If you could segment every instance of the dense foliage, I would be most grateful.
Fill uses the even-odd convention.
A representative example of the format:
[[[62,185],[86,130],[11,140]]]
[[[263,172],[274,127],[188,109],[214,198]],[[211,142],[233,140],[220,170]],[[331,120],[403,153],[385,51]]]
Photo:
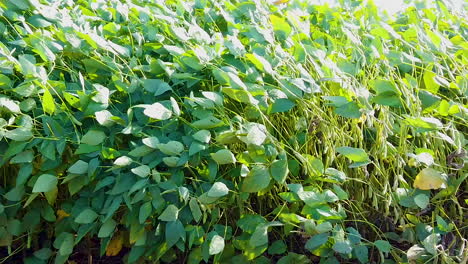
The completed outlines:
[[[430,262],[453,263],[467,261],[467,214],[466,125],[468,85],[468,29],[466,10],[450,10],[440,1],[431,9],[420,3],[393,18],[378,12],[376,5],[353,0],[342,1],[339,7],[313,5],[307,0],[277,1],[275,6],[260,0],[166,0],[2,0],[0,10],[0,262],[63,263],[72,258],[81,263],[89,256],[116,256],[128,262],[293,263],[417,263]]]

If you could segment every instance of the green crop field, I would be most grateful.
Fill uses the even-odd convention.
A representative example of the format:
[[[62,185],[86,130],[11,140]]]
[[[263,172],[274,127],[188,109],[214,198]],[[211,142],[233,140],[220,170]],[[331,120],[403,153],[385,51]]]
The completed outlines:
[[[468,113],[468,6],[454,9],[440,0],[431,5],[419,1],[390,17],[371,1],[341,0],[334,7],[309,0],[201,0],[0,0],[0,263],[193,263],[277,263],[281,264],[324,263],[468,263],[467,117]]]

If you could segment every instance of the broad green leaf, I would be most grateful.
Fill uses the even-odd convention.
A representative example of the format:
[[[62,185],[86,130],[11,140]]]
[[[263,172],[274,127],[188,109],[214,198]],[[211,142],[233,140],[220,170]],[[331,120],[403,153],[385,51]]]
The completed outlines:
[[[347,240],[343,241],[339,241],[334,243],[333,248],[334,251],[343,254],[350,254],[352,251],[352,247],[349,241]]]
[[[292,109],[296,104],[290,100],[285,98],[280,98],[275,100],[271,106],[269,111],[271,114],[276,113],[286,112]]]
[[[190,146],[189,151],[189,156],[195,155],[197,153],[203,150],[207,149],[207,145],[197,142],[194,141]]]
[[[151,215],[152,211],[152,206],[151,202],[146,202],[141,205],[139,212],[139,223],[142,224],[146,221],[147,218]]]
[[[50,248],[43,248],[39,250],[38,250],[33,253],[35,257],[36,257],[42,260],[46,260],[50,258],[51,257],[53,252],[52,251]]]
[[[229,193],[229,189],[228,188],[224,183],[220,182],[215,182],[208,192],[208,196],[216,198],[218,197],[222,197],[228,194]]]
[[[160,103],[154,103],[154,104],[146,106],[144,112],[145,115],[151,118],[157,119],[160,120],[165,120],[169,119],[172,115],[172,111],[168,109],[163,105]]]
[[[287,22],[285,18],[274,15],[271,15],[270,18],[271,23],[275,32],[278,36],[278,37],[282,39],[286,39],[289,35],[291,33],[292,29],[288,22]]]
[[[429,195],[422,193],[420,194],[419,194],[414,197],[414,201],[421,209],[425,209],[428,205],[430,201],[429,196]]]
[[[177,141],[171,141],[165,144],[157,144],[157,148],[163,153],[171,156],[180,155],[181,153],[184,149],[184,145],[181,143]]]
[[[100,229],[99,228],[98,237],[101,238],[110,237],[111,235],[114,231],[116,226],[117,226],[117,222],[111,218],[110,219],[103,223]]]
[[[159,220],[169,222],[177,220],[178,216],[179,210],[176,206],[171,204],[172,205],[168,205],[167,207],[158,218]]]
[[[46,192],[53,190],[57,185],[58,181],[57,177],[53,175],[47,174],[43,174],[39,176],[35,183],[32,191],[33,193]]]
[[[306,243],[304,247],[310,251],[312,251],[323,245],[327,242],[329,237],[329,233],[323,233],[312,236]]]
[[[160,143],[157,137],[150,137],[142,139],[143,144],[144,144],[149,147],[155,149],[157,148],[159,143]]]
[[[405,121],[408,125],[415,127],[417,130],[417,132],[425,132],[437,130],[442,129],[443,125],[437,118],[431,117],[417,117],[419,118],[411,117],[407,117],[406,116]]]
[[[201,130],[197,132],[191,136],[196,140],[203,143],[209,143],[211,138],[211,134],[210,131],[206,130]]]
[[[100,144],[105,140],[107,136],[106,135],[103,131],[97,130],[89,130],[81,139],[81,143],[93,146],[99,145]]]
[[[211,255],[215,255],[221,253],[224,249],[225,245],[224,238],[218,235],[214,235],[209,245],[209,254]]]
[[[28,163],[32,162],[32,161],[34,158],[34,153],[32,150],[28,150],[18,154],[10,160],[10,164]]]
[[[230,150],[226,149],[223,149],[211,154],[210,154],[213,159],[214,160],[219,164],[221,165],[235,163],[236,161],[236,159],[234,155]]]
[[[250,192],[248,193],[258,192],[268,187],[268,186],[270,182],[270,174],[267,168],[260,166],[255,166],[244,179],[241,189],[242,192]]]
[[[54,113],[56,109],[55,102],[49,90],[45,89],[44,92],[42,99],[42,104],[44,112],[50,115],[54,114]]]
[[[105,126],[110,126],[115,123],[114,122],[112,113],[107,110],[101,110],[103,111],[98,111],[95,113],[96,119],[100,125]]]
[[[254,64],[256,68],[263,72],[265,72],[269,74],[273,74],[273,70],[271,65],[266,59],[259,55],[255,53],[251,54],[246,54],[245,56],[248,60]]]
[[[73,164],[68,170],[69,173],[78,174],[82,174],[87,173],[88,169],[88,163],[81,160],[79,160]]]
[[[177,167],[180,160],[180,158],[178,157],[165,157],[162,159],[164,163],[165,164],[169,167]]]
[[[391,249],[391,246],[389,242],[384,240],[378,240],[374,242],[374,244],[378,249],[380,251],[384,253],[389,253]]]
[[[91,209],[88,208],[84,210],[75,218],[75,222],[79,224],[88,224],[93,222],[97,219],[98,215],[96,212]]]
[[[6,132],[4,134],[5,137],[15,141],[24,141],[28,140],[33,137],[33,135],[30,128],[21,127],[10,130],[9,130]]]
[[[362,245],[359,245],[353,248],[354,253],[356,256],[360,263],[368,263],[369,259],[368,258],[368,249],[366,246]]]
[[[73,251],[73,249],[75,241],[73,234],[67,232],[63,232],[58,235],[55,240],[53,244],[55,248],[59,250],[60,255],[70,255]]]
[[[369,161],[369,158],[367,154],[364,150],[359,148],[345,147],[340,147],[336,149],[337,152],[343,155],[349,159],[355,162],[365,162]]]
[[[139,176],[140,177],[145,177],[149,175],[150,173],[150,168],[146,165],[142,165],[135,168],[131,169],[132,173],[133,173]]]
[[[256,228],[249,241],[249,244],[253,247],[257,247],[268,243],[268,226],[264,225],[258,225]]]
[[[280,255],[285,253],[287,249],[287,245],[281,240],[277,240],[271,244],[268,249],[268,254],[273,255]]]
[[[222,121],[217,118],[213,116],[209,116],[207,117],[196,121],[192,123],[193,126],[198,129],[210,129],[224,125],[223,121]]]
[[[200,207],[196,199],[192,198],[191,200],[190,198],[189,206],[193,217],[196,222],[199,222],[202,216],[202,211],[201,213]]]
[[[173,221],[166,224],[166,230],[165,234],[166,242],[169,248],[175,244],[181,239],[184,241],[186,236],[183,224],[179,221],[181,220],[175,220],[177,221]]]
[[[289,172],[288,168],[288,164],[287,160],[277,160],[273,162],[270,167],[270,173],[273,179],[277,181],[279,183],[284,183],[286,179]]]

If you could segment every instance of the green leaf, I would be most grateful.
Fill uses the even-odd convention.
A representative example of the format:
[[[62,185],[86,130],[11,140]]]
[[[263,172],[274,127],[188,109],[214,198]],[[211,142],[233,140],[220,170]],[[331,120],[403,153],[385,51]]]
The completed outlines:
[[[183,150],[184,152],[184,145],[181,143],[177,141],[169,141],[168,143],[164,144],[157,144],[158,149],[163,153],[167,155],[173,156],[180,155]]]
[[[99,230],[98,235],[99,239],[100,238],[110,237],[111,235],[114,231],[117,224],[116,221],[111,218],[104,222]]]
[[[288,164],[287,160],[277,160],[273,162],[270,167],[270,171],[271,175],[275,181],[276,180],[279,183],[284,183],[286,179],[289,172],[288,168]]]
[[[271,244],[268,249],[268,254],[273,255],[280,255],[285,253],[287,249],[286,243],[281,240],[277,240]]]
[[[433,131],[441,129],[443,125],[439,119],[432,117],[417,117],[417,118],[409,116],[405,118],[405,123],[413,127],[415,127],[417,132],[424,132]]]
[[[340,147],[336,149],[337,152],[343,155],[349,159],[355,162],[365,162],[369,161],[369,158],[367,154],[364,150],[359,148],[345,147]]]
[[[276,99],[271,106],[269,111],[271,114],[276,113],[286,112],[292,109],[296,104],[290,100],[285,98],[279,98],[281,99]]]
[[[156,137],[150,137],[142,139],[143,144],[144,144],[149,147],[155,149],[159,148],[158,147],[159,142],[160,143],[158,138]]]
[[[213,184],[213,185],[210,189],[207,194],[210,197],[215,197],[213,198],[222,197],[228,194],[229,193],[229,189],[228,188],[224,183],[220,182],[217,182]]]
[[[329,237],[329,233],[323,233],[312,236],[307,242],[306,241],[305,247],[307,250],[312,251],[325,244],[326,243],[327,243]]]
[[[198,204],[197,200],[195,198],[191,198],[193,199],[190,199],[189,206],[193,217],[196,222],[199,222],[202,216],[202,211],[201,213],[200,206]]]
[[[218,235],[214,235],[209,245],[209,254],[211,255],[215,255],[221,253],[224,249],[225,245],[224,238]]]
[[[198,129],[210,129],[224,125],[224,122],[213,116],[209,116],[207,117],[196,121],[192,123],[193,126]]]
[[[81,139],[81,143],[89,145],[94,146],[101,144],[106,138],[107,137],[105,133],[99,130],[89,130]]]
[[[363,245],[360,245],[353,248],[355,254],[360,263],[367,263],[369,262],[368,255],[368,249],[367,247]]]
[[[142,165],[131,169],[132,173],[133,173],[139,176],[140,177],[147,177],[150,173],[150,168],[146,165]]]
[[[341,116],[348,118],[356,118],[354,119],[360,118],[362,114],[358,105],[354,102],[349,102],[335,109],[335,113]]]
[[[414,197],[414,201],[421,209],[425,209],[428,206],[430,199],[429,200],[429,195],[424,193],[420,193],[422,194],[419,194]]]
[[[246,54],[245,56],[248,60],[254,64],[256,68],[263,72],[265,72],[269,74],[273,74],[273,70],[270,63],[264,58],[261,56],[255,53],[251,54]]]
[[[28,163],[32,162],[32,161],[34,158],[34,153],[32,150],[28,150],[18,154],[10,160],[10,164]]]
[[[55,111],[56,109],[55,102],[49,90],[45,89],[44,92],[42,99],[42,104],[44,112],[50,115],[52,115]]]
[[[211,134],[210,131],[206,130],[201,130],[197,132],[191,136],[196,140],[203,143],[209,143],[211,138]]]
[[[333,188],[336,194],[340,200],[345,200],[349,199],[348,193],[339,186],[335,184],[333,184]]]
[[[214,160],[220,165],[235,163],[236,161],[236,159],[234,155],[230,150],[226,149],[222,149],[214,153],[212,153],[210,154],[213,159]]]
[[[163,105],[160,103],[154,103],[154,104],[146,106],[145,105],[145,109],[143,113],[147,116],[151,118],[161,120],[165,120],[169,119],[172,115],[172,111],[168,109]]]
[[[50,258],[51,257],[53,252],[52,251],[50,248],[43,248],[39,250],[38,250],[33,253],[35,257],[36,257],[42,260],[46,260]]]
[[[437,253],[437,245],[440,239],[440,234],[434,233],[433,233],[428,236],[422,241],[422,244],[426,250],[428,252],[433,255],[436,255]]]
[[[249,241],[249,244],[253,247],[257,247],[268,243],[268,231],[267,233],[268,226],[263,224],[261,224],[256,227],[256,228]]]
[[[25,141],[30,139],[33,135],[30,128],[21,127],[10,130],[9,130],[4,134],[6,138],[8,138],[15,141]]]
[[[152,205],[150,201],[149,202],[143,203],[140,208],[139,213],[139,220],[140,224],[143,224],[150,215],[151,215],[152,211]]]
[[[275,15],[271,15],[270,18],[271,23],[275,32],[275,34],[277,34],[280,39],[286,39],[289,35],[291,33],[292,29],[288,22],[282,17],[277,16]]]
[[[195,141],[190,145],[189,152],[189,156],[192,156],[201,151],[207,149],[207,146],[201,143]]]
[[[261,166],[257,166],[252,169],[244,180],[242,184],[241,191],[244,192],[248,192],[252,193],[254,192],[258,192],[264,189],[269,186],[270,180],[270,174],[267,168]]]
[[[78,174],[82,174],[87,173],[88,169],[88,163],[81,160],[79,160],[73,164],[68,170],[69,173]]]
[[[46,192],[53,190],[57,185],[58,181],[57,177],[53,175],[47,174],[43,174],[39,176],[35,183],[32,191],[33,193]]]
[[[67,232],[63,232],[58,235],[53,244],[55,248],[59,249],[60,256],[61,255],[70,255],[73,251],[73,249],[75,241],[74,236],[73,234]]]
[[[170,222],[166,224],[166,229],[165,236],[168,247],[172,247],[175,244],[181,239],[185,242],[186,235],[183,224],[179,221],[181,220],[175,220],[177,221]]]
[[[335,242],[333,246],[333,250],[338,253],[345,254],[349,254],[352,252],[352,248],[350,242],[347,240],[343,241],[341,241]]]
[[[88,224],[94,222],[98,216],[98,214],[94,211],[91,209],[88,208],[84,210],[75,218],[75,222],[79,224]]]
[[[391,249],[391,245],[388,241],[382,240],[378,240],[374,242],[374,244],[378,249],[380,251],[384,253],[389,253]]]
[[[247,144],[257,145],[258,146],[263,144],[267,137],[264,131],[266,130],[264,126],[256,123],[250,123],[250,124],[246,126],[247,134],[247,136],[239,138]]]
[[[176,206],[171,204],[172,205],[167,206],[167,207],[158,218],[159,220],[168,222],[175,221],[177,220],[178,216],[179,210]]]

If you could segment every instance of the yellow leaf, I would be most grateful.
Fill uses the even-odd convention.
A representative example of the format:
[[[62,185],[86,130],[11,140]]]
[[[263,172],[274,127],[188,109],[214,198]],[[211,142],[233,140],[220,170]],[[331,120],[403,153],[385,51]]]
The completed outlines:
[[[412,187],[417,188],[423,190],[446,188],[446,177],[439,172],[433,169],[429,168],[425,168],[417,175]]]
[[[44,112],[49,114],[51,115],[55,112],[56,106],[55,107],[55,102],[52,95],[49,91],[50,90],[45,89],[44,92],[42,99],[42,103]]]
[[[58,210],[57,211],[57,221],[59,221],[66,217],[68,217],[71,215],[69,214],[65,211],[61,209],[60,209]]]
[[[273,3],[273,4],[278,5],[282,4],[287,3],[290,1],[288,0],[278,0],[274,2]]]
[[[116,256],[121,250],[123,245],[123,241],[124,239],[123,235],[119,233],[118,235],[114,236],[107,246],[106,251],[106,256]]]
[[[55,202],[57,197],[58,192],[58,188],[56,187],[50,191],[44,193],[47,200],[50,205],[54,205]]]

